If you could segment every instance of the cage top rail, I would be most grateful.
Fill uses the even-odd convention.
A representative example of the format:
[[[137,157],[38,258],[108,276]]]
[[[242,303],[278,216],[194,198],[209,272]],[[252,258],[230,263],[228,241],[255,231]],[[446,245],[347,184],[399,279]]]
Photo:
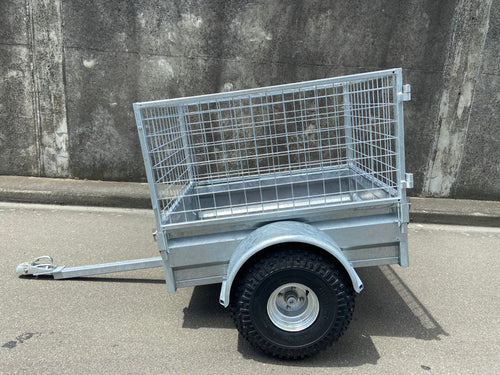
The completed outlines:
[[[373,78],[379,78],[385,76],[398,75],[402,75],[402,68],[394,68],[392,69],[383,70],[372,72],[348,75],[340,77],[320,79],[286,84],[269,86],[257,88],[210,94],[184,97],[151,101],[134,103],[134,107],[141,108],[156,107],[164,105],[178,105],[187,104],[195,102],[204,103],[227,98],[237,99],[238,97],[242,97],[266,95],[285,94],[289,92],[293,92],[301,88],[314,86],[319,89],[323,86],[331,87],[333,85],[340,85],[348,83],[354,83]]]

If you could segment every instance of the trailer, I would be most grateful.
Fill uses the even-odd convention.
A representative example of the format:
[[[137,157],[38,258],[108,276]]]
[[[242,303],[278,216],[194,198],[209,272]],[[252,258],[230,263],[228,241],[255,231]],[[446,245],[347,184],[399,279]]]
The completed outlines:
[[[403,102],[410,99],[410,85],[402,85],[402,70],[398,68],[374,72],[253,89],[174,99],[135,103],[134,109],[156,224],[156,236],[160,257],[68,268],[55,266],[49,256],[18,265],[18,274],[52,275],[56,278],[75,277],[153,267],[163,267],[168,291],[175,292],[177,288],[217,283],[221,284],[219,302],[225,307],[230,307],[237,330],[255,347],[278,358],[302,358],[312,355],[336,341],[347,328],[353,314],[355,297],[364,288],[355,268],[391,264],[408,265],[407,225],[409,221],[409,204],[405,189],[413,187],[413,175],[405,172],[403,110]]]

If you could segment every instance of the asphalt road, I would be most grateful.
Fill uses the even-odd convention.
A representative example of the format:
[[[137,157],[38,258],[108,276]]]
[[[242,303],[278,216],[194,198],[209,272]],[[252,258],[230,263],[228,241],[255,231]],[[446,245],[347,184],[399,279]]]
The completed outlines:
[[[156,246],[151,237],[153,218],[150,210],[69,207],[0,203],[0,317],[0,373],[86,374],[91,373],[122,374],[154,373],[195,374],[235,373],[244,374],[324,374],[500,374],[500,228],[411,224],[409,230],[411,263],[409,268],[387,266],[358,269],[366,289],[357,297],[354,319],[347,332],[336,345],[312,358],[298,362],[274,360],[252,349],[237,333],[229,313],[218,304],[218,285],[182,289],[173,295],[167,293],[161,268],[82,279],[56,280],[49,278],[19,278],[14,272],[16,265],[40,255],[52,255],[58,265],[71,266],[157,256]]]

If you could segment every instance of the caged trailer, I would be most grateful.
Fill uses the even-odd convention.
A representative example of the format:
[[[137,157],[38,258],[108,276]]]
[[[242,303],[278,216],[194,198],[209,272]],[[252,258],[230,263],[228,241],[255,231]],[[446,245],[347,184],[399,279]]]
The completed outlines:
[[[284,358],[301,358],[312,355],[338,339],[346,329],[353,315],[355,296],[364,287],[356,271],[357,267],[393,264],[408,266],[407,225],[409,221],[409,204],[405,190],[413,186],[413,175],[405,172],[403,123],[403,102],[410,99],[410,85],[402,85],[402,72],[399,68],[368,73],[246,90],[149,102],[135,103],[134,109],[147,175],[155,219],[159,257],[69,268],[54,266],[50,257],[41,257],[18,266],[18,274],[49,275],[57,279],[163,266],[168,292],[174,292],[177,288],[216,283],[221,283],[220,302],[224,307],[230,306],[237,329],[254,346],[273,356]]]

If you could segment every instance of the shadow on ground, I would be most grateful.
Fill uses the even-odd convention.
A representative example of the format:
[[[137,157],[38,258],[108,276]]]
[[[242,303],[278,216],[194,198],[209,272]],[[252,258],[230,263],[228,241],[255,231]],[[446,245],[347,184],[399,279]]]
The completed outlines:
[[[271,358],[252,348],[240,335],[237,348],[244,357],[266,363],[280,364],[284,363],[288,366],[308,367],[357,366],[368,364],[376,364],[380,357],[371,337],[378,336],[413,338],[420,340],[439,340],[441,336],[448,335],[412,291],[396,273],[391,266],[383,266],[359,269],[358,272],[365,286],[363,292],[357,296],[354,316],[349,328],[336,344],[312,358],[300,361],[282,361]],[[220,285],[208,285],[195,287],[188,307],[184,309],[184,328],[195,329],[204,327],[215,328],[228,328],[235,329],[229,310],[224,308],[218,303],[220,290]]]

